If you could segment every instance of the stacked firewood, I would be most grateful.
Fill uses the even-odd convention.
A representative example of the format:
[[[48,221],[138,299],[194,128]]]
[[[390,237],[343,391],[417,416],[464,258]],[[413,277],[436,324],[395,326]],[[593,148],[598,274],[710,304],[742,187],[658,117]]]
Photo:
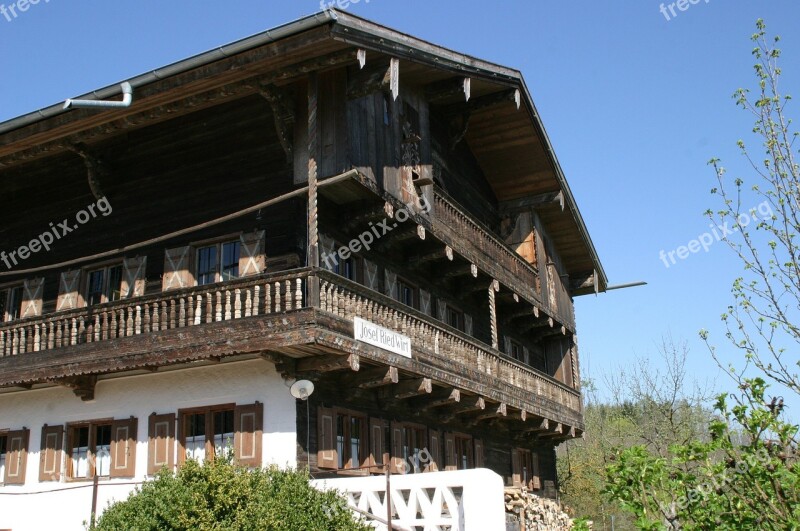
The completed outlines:
[[[505,507],[507,513],[514,516],[520,522],[519,531],[567,531],[573,528],[573,520],[564,511],[558,503],[552,500],[540,497],[518,488],[505,488]]]

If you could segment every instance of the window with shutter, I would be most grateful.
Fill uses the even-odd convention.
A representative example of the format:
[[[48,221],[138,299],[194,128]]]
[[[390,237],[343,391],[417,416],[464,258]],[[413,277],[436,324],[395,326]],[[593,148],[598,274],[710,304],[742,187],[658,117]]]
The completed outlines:
[[[174,458],[175,448],[175,432],[176,414],[166,414],[160,415],[152,414],[149,418],[148,464],[147,474],[152,476],[160,470],[165,467],[169,470],[173,469],[175,462]]]
[[[186,459],[191,459],[201,462],[230,451],[235,457],[236,437],[236,407],[232,403],[212,406],[180,410],[178,417],[178,464],[182,465]],[[262,429],[260,423],[257,428]]]
[[[265,236],[265,231],[262,230],[240,235],[240,250],[239,275],[242,277],[261,274],[265,271],[266,265]]]
[[[339,261],[339,257],[336,251],[336,243],[334,239],[324,234],[319,234],[320,256],[320,263],[324,268],[336,272]]]
[[[474,459],[476,468],[482,468],[485,466],[484,455],[484,450],[483,441],[479,439],[474,439]]]
[[[179,289],[194,286],[194,280],[190,263],[193,257],[192,248],[188,246],[171,249],[167,249],[165,253],[164,270],[162,282],[162,291],[168,291],[174,289]]]
[[[125,299],[144,296],[146,287],[147,256],[128,258],[123,260],[123,271],[121,289],[121,298]]]
[[[24,286],[18,285],[0,289],[0,322],[6,322],[15,320],[20,318],[22,314],[22,310],[24,294]]]
[[[539,470],[538,455],[526,449],[521,448],[517,448],[512,451],[512,484],[519,487],[524,486],[530,490],[537,490],[541,488],[540,474]]]
[[[318,432],[318,468],[325,469],[334,469],[338,468],[338,459],[336,447],[335,428],[335,416],[332,409],[320,407],[317,412]]]
[[[35,278],[24,281],[22,302],[20,308],[20,318],[36,317],[42,315],[42,305],[44,282],[44,278]]]
[[[0,479],[6,485],[22,485],[25,483],[28,448],[29,436],[29,430],[25,429],[17,431],[10,431],[0,436]]]
[[[135,472],[136,454],[137,432],[138,423],[136,418],[131,418],[123,420],[115,420],[111,426],[111,443],[110,447],[111,461],[110,477],[135,477]]]
[[[394,474],[405,474],[408,470],[403,452],[405,440],[404,439],[404,432],[402,424],[398,422],[392,421],[391,424],[391,447],[390,468],[390,472]]]
[[[114,466],[114,457],[112,452],[113,430],[113,423],[108,421],[101,422],[85,422],[69,424],[66,431],[68,456],[67,463],[67,477],[74,479],[90,479],[96,476],[110,477]]]
[[[429,432],[429,443],[428,452],[430,456],[430,461],[426,468],[426,472],[433,472],[443,470],[443,465],[441,449],[441,436],[439,431],[430,429]]]
[[[427,291],[420,289],[419,292],[420,307],[420,311],[425,314],[431,316],[432,314],[431,294]]]
[[[397,277],[396,273],[391,272],[390,270],[386,269],[384,273],[385,281],[385,291],[387,295],[396,300],[398,296],[398,290]]]
[[[455,437],[453,433],[447,432],[444,434],[445,466],[444,470],[448,471],[457,470],[456,450],[455,443]]]
[[[369,459],[367,464],[370,468],[370,473],[376,473],[385,472],[386,466],[389,459],[389,455],[385,450],[385,443],[384,439],[387,428],[387,422],[381,419],[370,418],[370,452]]]
[[[59,481],[61,477],[62,459],[62,441],[64,428],[60,425],[52,426],[44,425],[42,429],[40,458],[39,477],[39,482]]]
[[[437,316],[439,320],[443,322],[447,322],[448,314],[446,301],[437,298],[436,302]]]
[[[521,463],[519,449],[514,449],[511,451],[512,461],[512,473],[511,480],[512,486],[519,487],[523,486],[522,475],[522,465]]]
[[[234,457],[240,465],[251,467],[262,467],[263,408],[263,404],[256,402],[255,404],[238,406],[235,408],[234,445],[235,452]]]
[[[365,259],[363,260],[364,272],[364,282],[367,287],[373,290],[378,291],[380,287],[379,286],[378,266],[373,262]]]
[[[86,275],[86,295],[85,300],[89,306],[120,300],[123,296],[123,281],[124,273],[122,264],[116,264],[88,271]]]
[[[76,309],[84,305],[79,291],[81,276],[81,270],[75,270],[61,273],[59,281],[59,292],[57,300],[56,311]]]

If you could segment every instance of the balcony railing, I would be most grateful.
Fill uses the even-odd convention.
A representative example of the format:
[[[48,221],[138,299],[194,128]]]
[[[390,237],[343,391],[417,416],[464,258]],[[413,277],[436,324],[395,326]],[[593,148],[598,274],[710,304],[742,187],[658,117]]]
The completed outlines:
[[[270,314],[304,307],[305,279],[310,271],[306,269],[254,278],[247,278],[196,288],[178,290],[74,310],[70,310],[0,325],[0,356],[10,356],[43,351],[173,329]]]
[[[540,285],[539,270],[524,259],[489,230],[466,213],[466,210],[440,189],[434,189],[434,206],[433,227],[434,233],[501,283],[513,289],[530,302],[536,304],[561,323],[574,330],[574,318],[571,309],[550,307],[548,298],[541,293],[547,289],[546,285],[537,290]],[[564,305],[567,301],[560,301]]]
[[[307,279],[311,274],[319,276],[320,310],[350,321],[357,316],[407,335],[412,339],[416,357],[429,366],[458,374],[467,369],[479,375],[494,377],[494,385],[524,403],[532,403],[557,418],[567,415],[576,421],[580,414],[580,393],[480,342],[460,331],[371,289],[327,271],[304,268],[190,289],[177,290],[75,310],[66,311],[4,324],[0,328],[0,357],[16,356],[206,324],[265,316],[306,308]]]
[[[577,414],[581,410],[580,393],[524,364],[511,358],[456,329],[366,287],[323,270],[320,274],[320,305],[322,310],[347,319],[360,317],[408,336],[425,361],[431,365],[445,369],[452,368],[452,362],[490,376],[521,391],[521,398],[528,401],[535,396],[535,401],[555,413],[565,406]]]

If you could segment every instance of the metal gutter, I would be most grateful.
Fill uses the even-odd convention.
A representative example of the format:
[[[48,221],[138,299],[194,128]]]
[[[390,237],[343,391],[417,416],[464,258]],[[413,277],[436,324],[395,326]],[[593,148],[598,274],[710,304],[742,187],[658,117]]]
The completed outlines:
[[[327,10],[310,15],[263,32],[194,56],[155,70],[72,99],[91,100],[109,100],[123,95],[121,84],[127,81],[133,89],[138,88],[169,77],[174,76],[227,57],[253,49],[325,24],[335,22],[337,15],[333,12]],[[62,114],[69,111],[65,109],[63,100],[62,102],[4,122],[0,123],[0,135],[13,131]]]

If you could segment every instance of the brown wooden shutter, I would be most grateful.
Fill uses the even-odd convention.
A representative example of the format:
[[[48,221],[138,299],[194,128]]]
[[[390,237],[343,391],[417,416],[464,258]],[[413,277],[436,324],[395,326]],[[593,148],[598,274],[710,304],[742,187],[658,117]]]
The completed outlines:
[[[523,346],[523,360],[526,364],[531,365],[533,365],[531,358],[530,352],[528,348],[529,347]]]
[[[419,289],[420,307],[420,311],[428,316],[432,315],[431,300],[431,295],[427,290]]]
[[[485,466],[484,455],[484,447],[482,439],[474,439],[474,468],[482,468]]]
[[[394,299],[397,299],[398,295],[397,274],[387,269],[386,269],[384,273],[385,281],[385,294]]]
[[[388,455],[385,451],[385,445],[384,436],[386,423],[383,419],[369,418],[370,432],[370,454],[368,462],[370,469],[370,473],[375,473],[384,471],[388,460]]]
[[[193,248],[188,246],[165,250],[164,270],[162,282],[162,290],[165,291],[190,287],[194,285],[194,275],[190,268],[193,261]]]
[[[441,433],[437,430],[429,429],[429,452],[431,460],[426,468],[426,472],[435,472],[443,469],[443,463],[441,457]]]
[[[262,464],[263,415],[263,403],[256,402],[256,404],[236,406],[234,414],[234,448],[235,458],[240,465],[260,468]]]
[[[464,316],[464,322],[465,328],[464,330],[467,335],[473,335],[473,319],[471,315],[465,313]]]
[[[160,415],[152,414],[149,418],[148,464],[147,474],[152,476],[165,467],[169,470],[173,469],[175,462],[174,458],[175,452],[175,433],[176,415],[173,413]]]
[[[390,468],[390,472],[396,474],[405,474],[407,470],[403,453],[403,431],[402,423],[391,421],[391,445]]]
[[[377,291],[380,289],[379,284],[378,268],[377,264],[368,260],[364,259],[363,261],[364,265],[364,277],[365,285],[371,289]]]
[[[537,453],[531,453],[532,468],[531,477],[532,488],[536,490],[541,489],[541,483],[539,463],[539,458]]]
[[[29,437],[29,430],[24,429],[17,431],[11,431],[6,434],[7,442],[7,447],[6,462],[4,482],[7,485],[24,485],[26,477],[26,471]]]
[[[42,429],[39,477],[39,482],[55,481],[59,481],[61,476],[62,454],[62,444],[64,427],[61,425],[52,426],[44,425]]]
[[[457,470],[457,463],[455,443],[455,438],[453,433],[447,432],[444,434],[445,448],[445,470]]]
[[[146,279],[147,257],[126,258],[123,261],[123,271],[121,287],[121,296],[123,299],[144,296],[146,287]]]
[[[239,273],[240,277],[256,275],[263,273],[266,267],[265,236],[265,231],[262,230],[240,235],[240,250]]]
[[[338,459],[336,443],[335,420],[335,415],[333,410],[328,408],[319,407],[317,412],[318,434],[318,447],[317,464],[318,468],[333,469],[338,469]]]
[[[23,297],[21,311],[21,318],[36,317],[42,315],[42,301],[43,297],[44,277],[25,280],[23,288]]]
[[[512,455],[512,485],[518,487],[522,487],[522,466],[521,457],[520,453],[518,449],[513,449],[511,453]]]
[[[113,421],[111,429],[112,435],[110,450],[111,454],[111,464],[110,477],[135,477],[137,434],[138,423],[136,418],[132,417],[128,419]]]
[[[320,258],[320,263],[322,267],[331,271],[334,271],[338,262],[339,258],[336,252],[336,242],[331,238],[323,234],[319,234]]]
[[[74,270],[61,273],[59,281],[59,292],[57,300],[56,311],[69,310],[78,308],[82,306],[82,298],[80,295],[80,291],[81,270]]]

